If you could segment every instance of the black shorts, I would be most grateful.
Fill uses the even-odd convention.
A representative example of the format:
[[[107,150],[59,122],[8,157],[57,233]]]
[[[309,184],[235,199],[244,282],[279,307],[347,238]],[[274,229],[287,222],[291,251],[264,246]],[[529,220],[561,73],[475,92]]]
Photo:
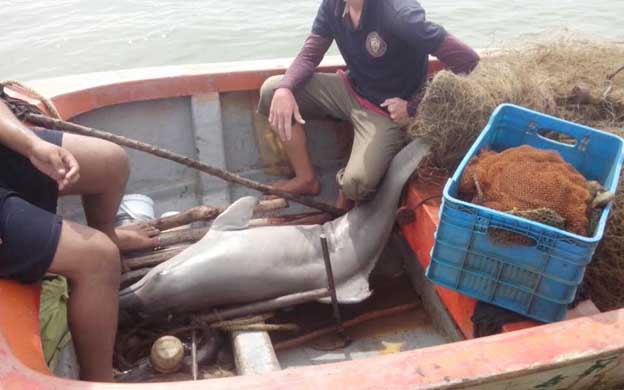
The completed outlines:
[[[1,145],[0,146],[0,188],[10,192],[0,207],[0,256],[0,278],[8,278],[30,283],[40,280],[47,271],[55,255],[61,234],[62,218],[56,214],[58,195],[58,187],[57,183],[34,167],[27,158]],[[58,146],[62,145],[62,133],[57,131],[45,130],[34,132],[41,138]]]

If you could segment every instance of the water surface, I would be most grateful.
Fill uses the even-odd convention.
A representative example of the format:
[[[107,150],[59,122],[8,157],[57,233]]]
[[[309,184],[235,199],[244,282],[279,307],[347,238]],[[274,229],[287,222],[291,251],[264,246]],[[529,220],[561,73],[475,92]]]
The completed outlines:
[[[81,0],[1,0],[0,5],[0,79],[15,79],[24,80],[98,71],[150,66],[291,57],[296,54],[309,30],[319,4],[319,0]],[[529,39],[535,34],[568,28],[580,36],[590,35],[609,39],[624,40],[622,21],[624,14],[624,0],[535,0],[515,1],[493,0],[423,0],[422,4],[427,10],[430,19],[439,23],[476,48],[496,47],[500,42],[521,37]]]

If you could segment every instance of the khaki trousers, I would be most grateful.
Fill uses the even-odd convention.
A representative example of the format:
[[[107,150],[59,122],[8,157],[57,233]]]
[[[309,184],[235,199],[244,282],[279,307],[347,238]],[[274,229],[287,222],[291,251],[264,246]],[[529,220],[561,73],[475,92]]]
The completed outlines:
[[[337,181],[346,197],[356,201],[368,198],[376,189],[395,154],[404,146],[406,138],[401,126],[389,118],[370,111],[361,106],[358,102],[350,93],[342,78],[338,74],[316,73],[304,86],[294,91],[294,95],[304,119],[322,119],[328,117],[350,121],[354,129],[354,141],[351,153],[346,167],[340,170],[337,175]],[[258,112],[268,117],[274,92],[283,76],[273,76],[266,80],[261,88]]]

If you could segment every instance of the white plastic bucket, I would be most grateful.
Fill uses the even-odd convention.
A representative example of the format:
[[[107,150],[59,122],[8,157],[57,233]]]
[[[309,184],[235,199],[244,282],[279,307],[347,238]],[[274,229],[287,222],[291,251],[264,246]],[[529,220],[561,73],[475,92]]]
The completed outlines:
[[[160,218],[164,218],[174,216],[180,214],[180,212],[178,211],[169,211],[161,214]]]
[[[116,225],[119,226],[131,223],[135,221],[143,221],[153,219],[155,215],[154,210],[154,201],[148,196],[140,194],[129,194],[123,196],[119,209],[116,215]]]

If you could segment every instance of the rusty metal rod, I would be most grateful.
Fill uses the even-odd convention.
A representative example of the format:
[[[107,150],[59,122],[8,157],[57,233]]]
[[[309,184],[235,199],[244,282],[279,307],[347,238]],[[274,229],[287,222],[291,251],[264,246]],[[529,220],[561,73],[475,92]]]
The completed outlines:
[[[346,338],[345,331],[342,321],[340,311],[338,305],[335,283],[333,273],[329,251],[327,241],[325,234],[321,234],[320,237],[325,267],[333,310],[333,314],[338,326],[339,331],[338,332],[340,335]]]

